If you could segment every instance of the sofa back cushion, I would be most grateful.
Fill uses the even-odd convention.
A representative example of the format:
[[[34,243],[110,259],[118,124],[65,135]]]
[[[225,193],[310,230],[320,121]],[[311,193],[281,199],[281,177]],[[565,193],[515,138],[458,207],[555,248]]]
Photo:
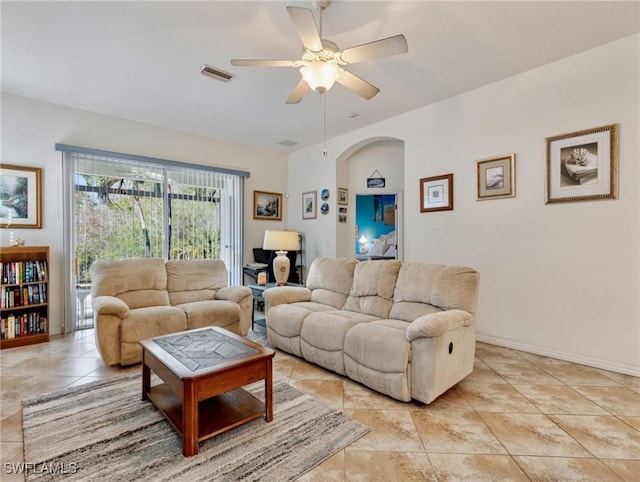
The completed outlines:
[[[344,306],[350,291],[353,281],[353,273],[357,262],[355,259],[318,257],[312,263],[308,273],[306,286],[311,290],[311,296],[310,301],[334,307],[340,309]]]
[[[420,316],[442,310],[451,309],[460,309],[475,315],[478,284],[478,273],[471,268],[436,264],[418,263],[404,263],[399,272],[393,298],[394,302],[390,315],[391,318],[400,319],[410,321]]]
[[[209,259],[205,260],[171,260],[166,263],[167,281],[167,290],[169,294],[169,299],[172,305],[214,299],[217,290],[228,285],[228,275],[225,263],[218,259]]]
[[[354,272],[353,283],[344,309],[387,319],[391,310],[396,282],[401,263],[397,260],[361,261],[356,266]]]
[[[164,260],[160,258],[130,258],[112,261],[97,261],[92,264],[90,270],[92,282],[92,295],[94,299],[99,296],[114,296],[125,302],[131,309],[144,307],[169,305],[169,297],[166,289],[167,279]]]

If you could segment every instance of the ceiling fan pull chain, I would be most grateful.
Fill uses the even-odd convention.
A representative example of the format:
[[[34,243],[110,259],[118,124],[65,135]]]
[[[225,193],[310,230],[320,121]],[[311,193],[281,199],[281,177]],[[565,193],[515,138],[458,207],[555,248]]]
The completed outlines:
[[[322,153],[324,157],[328,157],[327,140],[327,99],[326,101],[327,96],[325,92],[320,95],[323,103],[323,132],[324,144]]]

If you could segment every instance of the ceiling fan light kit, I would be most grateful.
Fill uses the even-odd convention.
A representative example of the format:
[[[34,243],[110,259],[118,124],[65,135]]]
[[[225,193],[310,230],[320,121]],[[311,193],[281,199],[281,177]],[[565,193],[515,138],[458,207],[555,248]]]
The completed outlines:
[[[302,78],[286,101],[287,104],[299,103],[309,90],[313,90],[321,94],[325,93],[337,82],[353,92],[368,100],[379,93],[378,88],[344,68],[343,66],[373,59],[401,54],[408,52],[408,46],[404,35],[398,35],[355,46],[341,51],[335,43],[322,38],[322,11],[329,6],[329,1],[317,1],[312,4],[319,13],[318,26],[312,10],[300,7],[286,6],[288,13],[304,46],[304,52],[300,60],[231,59],[231,64],[235,66],[290,67],[299,68]]]

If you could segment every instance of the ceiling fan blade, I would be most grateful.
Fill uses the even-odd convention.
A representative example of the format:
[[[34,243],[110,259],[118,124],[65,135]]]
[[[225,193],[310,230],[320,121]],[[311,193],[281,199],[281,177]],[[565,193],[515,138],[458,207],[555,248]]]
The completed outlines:
[[[230,61],[233,66],[248,66],[271,67],[299,67],[299,60],[287,60],[257,59],[233,59]]]
[[[340,58],[344,61],[350,64],[383,57],[396,55],[408,52],[408,45],[404,35],[397,35],[395,36],[386,38],[364,44],[346,49],[340,54]]]
[[[302,99],[310,90],[308,84],[302,78],[297,85],[292,93],[286,101],[286,104],[295,104],[299,103]]]
[[[287,10],[305,48],[312,51],[317,52],[321,51],[323,49],[321,40],[315,21],[312,11],[304,8],[299,7],[287,6]]]
[[[337,82],[367,100],[368,100],[375,96],[380,90],[380,89],[352,73],[344,69],[336,81]]]

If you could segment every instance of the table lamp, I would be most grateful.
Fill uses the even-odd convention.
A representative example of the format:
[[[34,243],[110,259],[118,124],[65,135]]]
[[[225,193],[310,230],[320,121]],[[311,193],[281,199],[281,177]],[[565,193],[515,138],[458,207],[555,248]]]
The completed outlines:
[[[268,250],[275,251],[277,256],[273,260],[273,270],[277,286],[287,285],[290,269],[290,261],[287,255],[288,251],[297,251],[299,246],[298,236],[298,232],[294,231],[274,231],[266,230],[264,238],[263,249]]]
[[[367,252],[367,247],[366,249],[367,241],[367,240],[365,236],[364,235],[359,239],[360,247],[360,253],[362,254],[366,254]]]

